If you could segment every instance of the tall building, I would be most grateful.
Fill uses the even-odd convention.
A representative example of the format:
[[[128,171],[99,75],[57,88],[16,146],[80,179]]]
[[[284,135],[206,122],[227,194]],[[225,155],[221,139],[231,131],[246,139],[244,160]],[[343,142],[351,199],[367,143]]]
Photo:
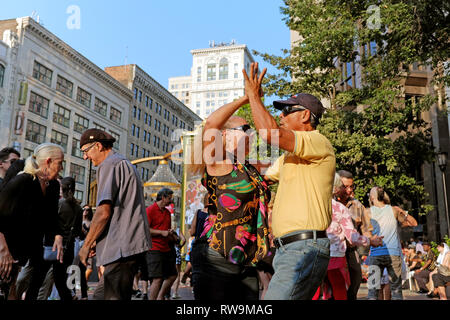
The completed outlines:
[[[225,43],[216,44],[212,42],[209,48],[192,50],[193,61],[190,76],[176,77],[169,78],[169,91],[182,101],[193,111],[203,119],[207,117],[215,110],[219,107],[236,99],[244,95],[244,79],[242,73],[242,69],[249,70],[251,64],[254,60],[246,45],[237,45],[234,41],[229,44]]]
[[[84,203],[87,199],[89,173],[88,162],[84,160],[79,145],[81,134],[85,129],[96,127],[107,131],[117,139],[114,149],[125,155],[129,108],[133,97],[131,91],[30,17],[0,21],[0,35],[4,38],[0,45],[0,79],[2,83],[0,91],[0,121],[1,147],[14,146],[24,158],[32,154],[36,146],[45,142],[51,142],[61,145],[65,151],[63,176],[73,176],[76,181],[76,197]]]
[[[172,151],[180,142],[180,134],[184,131],[192,131],[196,123],[201,122],[201,118],[195,114],[148,74],[137,65],[132,64],[119,66],[106,67],[105,71],[133,92],[128,119],[128,131],[126,151],[126,156],[131,160],[148,157],[164,155]],[[144,162],[137,165],[141,177],[144,182],[149,180],[155,172],[158,165],[158,160],[148,162]],[[182,168],[179,162],[168,161],[170,168],[178,181],[182,182]]]

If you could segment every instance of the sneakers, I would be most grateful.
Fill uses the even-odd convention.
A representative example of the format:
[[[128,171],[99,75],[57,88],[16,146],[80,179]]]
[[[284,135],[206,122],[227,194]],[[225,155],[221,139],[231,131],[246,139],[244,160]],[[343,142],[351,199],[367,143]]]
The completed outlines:
[[[416,293],[423,294],[428,293],[428,291],[426,290],[421,289]]]
[[[142,300],[148,300],[148,294],[144,293],[143,295],[142,293]]]
[[[175,292],[172,296],[172,299],[178,299],[182,297],[180,296],[176,293]]]
[[[134,295],[135,298],[141,298],[142,296],[142,292],[139,290],[138,289]]]

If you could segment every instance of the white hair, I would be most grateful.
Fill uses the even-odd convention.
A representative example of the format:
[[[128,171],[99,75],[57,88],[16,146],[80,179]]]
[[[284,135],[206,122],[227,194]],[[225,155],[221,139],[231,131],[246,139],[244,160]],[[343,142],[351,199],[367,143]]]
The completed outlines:
[[[25,160],[25,164],[23,172],[30,174],[34,176],[42,170],[42,165],[47,158],[55,159],[59,158],[64,152],[63,148],[57,144],[49,143],[43,143],[36,147],[32,155]]]

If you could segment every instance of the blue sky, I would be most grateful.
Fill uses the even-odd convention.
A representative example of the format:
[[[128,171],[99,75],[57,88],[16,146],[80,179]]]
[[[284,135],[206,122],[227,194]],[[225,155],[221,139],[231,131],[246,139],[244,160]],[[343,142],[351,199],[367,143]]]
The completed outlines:
[[[240,44],[245,44],[251,49],[272,54],[281,55],[281,50],[290,47],[289,30],[282,19],[280,8],[284,3],[280,0],[230,0],[226,1],[208,0],[174,0],[170,1],[156,0],[132,0],[124,1],[112,0],[108,1],[102,0],[21,0],[17,2],[3,1],[0,11],[0,20],[32,15],[35,10],[45,27],[101,68],[129,63],[138,64],[155,79],[167,88],[168,78],[174,76],[189,75],[192,62],[190,50],[208,47],[210,39],[218,42],[230,42],[233,38]],[[72,13],[65,13],[70,5],[77,5],[80,10],[80,29],[69,29],[66,24]],[[258,57],[254,58],[261,63],[261,68],[268,67],[269,71],[273,70]]]

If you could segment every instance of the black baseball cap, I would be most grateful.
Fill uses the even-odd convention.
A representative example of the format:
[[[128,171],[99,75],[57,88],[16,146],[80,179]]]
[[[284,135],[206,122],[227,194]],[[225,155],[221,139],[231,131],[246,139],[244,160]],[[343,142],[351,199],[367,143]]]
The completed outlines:
[[[292,105],[299,105],[311,111],[315,115],[317,119],[320,119],[325,110],[320,100],[314,96],[310,94],[306,93],[299,93],[290,97],[289,99],[285,100],[273,101],[273,105],[276,109],[281,110],[288,105],[294,106]]]
[[[80,141],[80,148],[84,145],[93,142],[109,142],[114,143],[116,140],[113,136],[104,131],[94,128],[90,128],[92,129],[87,129],[82,135]]]

